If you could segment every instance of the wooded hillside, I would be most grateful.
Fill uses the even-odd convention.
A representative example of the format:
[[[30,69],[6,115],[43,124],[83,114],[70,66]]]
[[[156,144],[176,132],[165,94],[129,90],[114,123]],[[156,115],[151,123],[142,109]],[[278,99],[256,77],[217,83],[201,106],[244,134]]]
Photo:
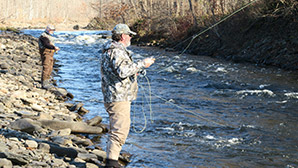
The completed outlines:
[[[131,26],[134,31],[138,32],[138,36],[134,38],[138,44],[153,45],[164,47],[199,55],[205,55],[227,59],[239,62],[250,62],[262,65],[272,65],[286,69],[298,69],[298,43],[297,39],[298,35],[298,1],[296,0],[166,0],[162,1],[154,0],[143,0],[137,1],[129,0],[125,0],[120,3],[100,3],[96,5],[99,10],[99,15],[89,24],[90,28],[108,29],[112,29],[115,24],[120,23],[126,23]],[[204,31],[211,27],[211,29],[205,32]]]
[[[4,26],[15,27],[21,27],[19,28],[27,27],[31,27],[36,28],[40,27],[44,28],[48,24],[52,24],[58,27],[65,27],[69,25],[72,27],[73,25],[78,24],[86,26],[92,18],[97,15],[97,10],[92,9],[92,4],[98,1],[96,0],[0,0],[0,10],[1,8],[0,17],[0,27],[6,27]]]

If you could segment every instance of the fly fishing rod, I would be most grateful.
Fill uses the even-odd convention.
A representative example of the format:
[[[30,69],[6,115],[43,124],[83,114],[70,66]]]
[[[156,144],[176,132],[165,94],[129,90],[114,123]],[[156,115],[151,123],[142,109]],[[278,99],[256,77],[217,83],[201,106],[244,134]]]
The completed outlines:
[[[190,40],[190,41],[186,47],[184,49],[178,56],[179,57],[186,52],[191,45],[194,40],[198,37],[210,30],[212,29],[223,22],[237,13],[241,11],[254,3],[258,1],[259,0],[254,0],[246,4],[237,10],[226,16],[222,19],[216,23],[200,32],[197,34],[190,37],[189,37],[181,42],[177,44],[173,47],[171,48],[175,48],[180,45]],[[168,68],[169,67],[167,67],[157,71],[160,72],[161,72]],[[162,52],[164,53],[158,55],[156,58],[156,59],[165,53],[167,51]],[[173,63],[175,60],[174,58],[168,65]]]
[[[184,49],[178,56],[178,57],[185,53],[192,43],[196,38],[210,30],[226,20],[254,3],[258,1],[259,0],[253,0],[240,8],[237,10],[228,15],[216,23],[204,30],[195,35],[192,36],[179,43],[172,48],[174,48],[190,40],[190,41],[186,47]],[[152,93],[151,92],[150,82],[145,73],[141,76],[146,78],[149,88],[150,89],[146,91],[149,93],[149,103],[147,97],[146,99],[150,109],[150,114],[151,122],[153,122],[152,117],[151,97],[151,95],[153,95],[158,98],[164,101],[166,102],[164,103],[169,103],[186,112],[188,112],[199,118],[209,122],[211,122],[217,125],[223,126],[227,126],[228,125],[219,122],[213,121],[204,117],[203,117],[192,111],[186,109],[182,107],[177,105],[174,103],[169,101],[162,97]],[[143,113],[145,121],[144,125],[141,131],[139,131],[139,132],[135,130],[135,132],[140,133],[144,131],[146,127],[147,124],[146,119],[146,114],[145,116],[144,111],[143,109]],[[158,71],[158,73],[163,71],[169,67],[167,67]],[[175,60],[174,58],[168,65],[173,63]],[[143,86],[139,84],[144,90],[147,90]],[[156,58],[160,56],[164,54],[159,54]],[[166,51],[162,52],[165,53]]]

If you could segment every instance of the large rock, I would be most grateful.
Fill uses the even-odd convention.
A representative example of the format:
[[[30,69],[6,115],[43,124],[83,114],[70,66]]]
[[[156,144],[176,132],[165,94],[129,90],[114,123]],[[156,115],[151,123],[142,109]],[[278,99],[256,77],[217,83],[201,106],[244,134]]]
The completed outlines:
[[[63,129],[70,128],[72,133],[83,133],[94,134],[98,134],[103,133],[103,129],[100,127],[98,127],[90,126],[83,122],[72,122],[66,121],[48,120],[39,120],[39,121],[42,125],[43,126],[48,127],[55,130],[59,130]]]
[[[28,156],[18,154],[9,152],[0,152],[0,158],[6,158],[11,161],[14,165],[25,165],[29,163],[30,157]]]
[[[11,123],[10,124],[9,126],[11,129],[18,130],[29,133],[33,133],[34,131],[38,131],[42,129],[40,123],[28,118],[23,118],[25,119],[19,119]]]

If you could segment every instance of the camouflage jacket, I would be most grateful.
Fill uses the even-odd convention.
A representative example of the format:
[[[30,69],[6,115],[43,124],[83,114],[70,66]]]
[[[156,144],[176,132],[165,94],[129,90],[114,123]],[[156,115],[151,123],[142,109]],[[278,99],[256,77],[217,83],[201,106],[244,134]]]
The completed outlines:
[[[105,46],[103,50],[103,54],[101,58],[101,75],[102,91],[104,98],[104,102],[107,103],[111,102],[130,101],[136,99],[137,95],[138,86],[137,85],[137,76],[136,74],[144,68],[144,61],[134,62],[130,52],[125,48],[123,44],[118,42],[113,41],[105,44]]]
[[[55,39],[54,37],[45,32],[43,32],[39,38],[38,42],[40,50],[41,49],[45,49],[43,48],[51,49],[55,49],[54,41]]]

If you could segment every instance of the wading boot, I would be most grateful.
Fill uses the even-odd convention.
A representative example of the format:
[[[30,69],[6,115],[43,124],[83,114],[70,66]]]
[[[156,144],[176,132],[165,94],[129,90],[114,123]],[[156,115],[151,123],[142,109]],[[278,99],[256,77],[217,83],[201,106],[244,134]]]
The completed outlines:
[[[53,88],[53,86],[50,81],[51,80],[46,80],[42,81],[42,88],[47,90]]]
[[[106,163],[105,168],[125,168],[119,164],[118,161],[119,160],[106,159]]]

